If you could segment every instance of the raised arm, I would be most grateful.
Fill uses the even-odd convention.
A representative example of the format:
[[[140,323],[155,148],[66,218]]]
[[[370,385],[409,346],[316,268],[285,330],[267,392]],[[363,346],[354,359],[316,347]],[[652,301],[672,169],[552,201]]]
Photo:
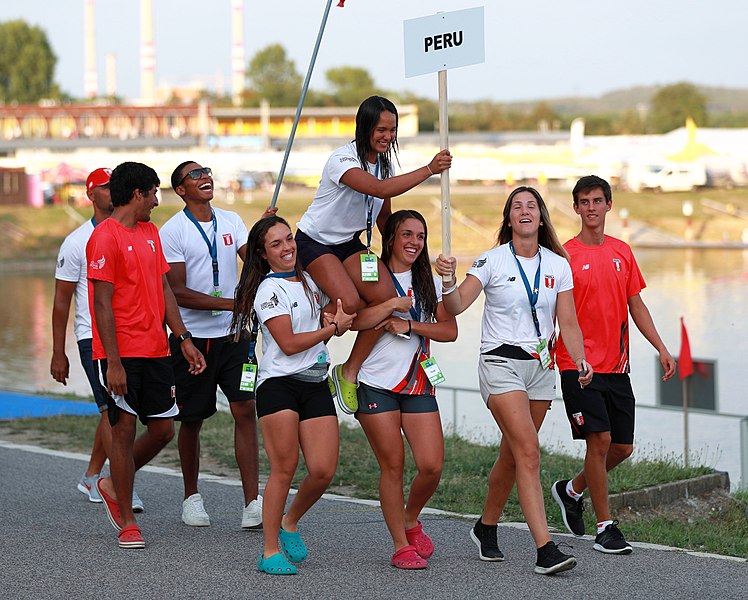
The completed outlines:
[[[456,266],[456,259],[453,257],[446,258],[440,253],[435,262],[435,270],[442,278],[447,277],[451,277],[450,281],[443,284],[442,295],[442,301],[447,312],[452,315],[458,315],[465,311],[478,297],[482,289],[482,285],[479,279],[472,275],[467,275],[462,284],[457,287],[457,282],[455,274]]]
[[[358,192],[380,198],[391,198],[402,194],[417,186],[435,174],[443,172],[451,166],[452,157],[448,150],[443,150],[436,154],[428,165],[407,173],[381,180],[360,168],[350,168],[341,178],[341,182]]]
[[[647,307],[641,298],[640,293],[628,298],[628,305],[631,316],[636,326],[642,334],[658,352],[660,362],[664,372],[662,379],[664,381],[669,379],[675,374],[676,366],[676,362],[666,347],[658,333],[650,313]]]

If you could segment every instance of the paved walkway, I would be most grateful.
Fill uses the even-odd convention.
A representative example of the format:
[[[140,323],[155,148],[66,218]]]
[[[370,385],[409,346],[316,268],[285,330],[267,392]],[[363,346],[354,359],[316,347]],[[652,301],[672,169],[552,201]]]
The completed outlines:
[[[0,442],[0,554],[4,566],[0,571],[0,598],[214,598],[357,598],[522,598],[600,598],[631,599],[744,598],[748,584],[748,563],[636,544],[631,556],[608,556],[592,551],[592,540],[556,535],[555,539],[571,543],[579,562],[578,568],[551,578],[533,574],[534,552],[528,531],[514,526],[499,527],[500,546],[508,558],[505,563],[482,563],[468,535],[469,522],[452,516],[426,515],[423,521],[437,548],[428,571],[402,572],[388,565],[391,543],[377,505],[333,497],[322,499],[302,521],[302,532],[311,552],[296,577],[273,577],[256,572],[256,561],[262,546],[260,532],[240,531],[241,493],[238,481],[207,478],[200,486],[213,524],[208,528],[191,528],[180,523],[182,490],[180,474],[162,467],[138,473],[138,490],[147,508],[139,518],[147,545],[146,550],[122,550],[117,547],[115,534],[101,505],[89,503],[74,487],[84,468],[86,457]]]

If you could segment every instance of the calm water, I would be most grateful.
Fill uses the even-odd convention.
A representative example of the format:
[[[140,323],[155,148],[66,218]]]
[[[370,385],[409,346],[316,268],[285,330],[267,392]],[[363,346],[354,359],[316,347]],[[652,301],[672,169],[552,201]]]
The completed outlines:
[[[636,254],[648,285],[642,295],[669,350],[677,356],[680,346],[680,315],[685,317],[694,358],[717,360],[717,411],[735,415],[748,415],[743,372],[748,344],[748,251],[638,250]],[[3,301],[0,305],[0,387],[31,391],[71,391],[85,396],[90,393],[79,361],[71,323],[68,332],[68,355],[71,365],[71,378],[66,389],[48,375],[51,352],[51,316],[54,285],[52,265],[48,274],[0,274]],[[683,455],[683,420],[680,412],[650,408],[656,405],[657,384],[656,353],[632,324],[632,380],[640,409],[637,414],[637,443],[640,456]],[[739,419],[692,413],[690,420],[690,445],[692,457],[729,473],[734,486],[740,481],[740,446]],[[477,389],[476,367],[480,335],[481,301],[458,319],[460,333],[458,341],[452,344],[436,345],[435,354],[450,386]],[[478,394],[461,393],[458,397],[457,426],[461,433],[479,439],[497,439],[497,430]],[[562,404],[556,401],[540,433],[544,445],[574,452],[582,452],[582,444],[571,442]],[[353,337],[347,336],[330,344],[334,361],[344,360]],[[451,425],[453,418],[452,395],[445,389],[439,396],[444,422]]]

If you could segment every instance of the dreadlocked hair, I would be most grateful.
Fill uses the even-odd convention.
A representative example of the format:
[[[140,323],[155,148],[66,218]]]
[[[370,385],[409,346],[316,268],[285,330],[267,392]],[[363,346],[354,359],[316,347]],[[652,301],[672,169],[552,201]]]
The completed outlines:
[[[289,224],[281,217],[274,216],[258,220],[251,229],[248,236],[246,257],[235,293],[234,311],[230,328],[231,334],[236,335],[251,327],[251,322],[255,318],[254,303],[258,288],[263,280],[270,271],[270,267],[265,254],[265,239],[268,232],[272,227],[278,224],[283,224],[290,230]],[[295,273],[302,285],[309,301],[312,314],[316,311],[316,303],[297,256],[295,267]]]
[[[414,210],[399,210],[392,214],[386,222],[382,236],[382,261],[388,265],[391,256],[395,238],[400,225],[407,219],[416,219],[424,225],[424,244],[421,252],[411,267],[413,289],[416,295],[418,306],[428,322],[435,320],[437,301],[427,243],[428,235],[428,229],[424,217],[418,212]]]

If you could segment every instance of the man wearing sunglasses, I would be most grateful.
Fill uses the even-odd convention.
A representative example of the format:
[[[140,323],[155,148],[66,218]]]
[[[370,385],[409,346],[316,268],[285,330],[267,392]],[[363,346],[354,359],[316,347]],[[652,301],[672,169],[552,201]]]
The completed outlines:
[[[198,489],[200,443],[199,436],[203,421],[216,412],[216,393],[219,386],[227,398],[235,424],[235,454],[241,477],[244,496],[241,528],[256,529],[262,527],[262,501],[258,486],[258,445],[254,393],[240,390],[242,367],[248,357],[249,335],[236,342],[229,334],[234,303],[233,298],[238,279],[237,255],[244,260],[248,233],[242,219],[235,213],[210,206],[215,192],[211,169],[191,160],[178,165],[171,176],[172,187],[185,203],[185,207],[165,224],[160,232],[165,255],[170,267],[167,277],[177,300],[186,327],[192,332],[195,345],[203,352],[208,366],[202,375],[195,377],[189,375],[186,362],[177,350],[179,341],[171,337],[173,364],[180,407],[178,445],[184,485],[182,521],[189,526],[209,526],[210,519]],[[274,214],[277,209],[267,209],[262,217]]]

